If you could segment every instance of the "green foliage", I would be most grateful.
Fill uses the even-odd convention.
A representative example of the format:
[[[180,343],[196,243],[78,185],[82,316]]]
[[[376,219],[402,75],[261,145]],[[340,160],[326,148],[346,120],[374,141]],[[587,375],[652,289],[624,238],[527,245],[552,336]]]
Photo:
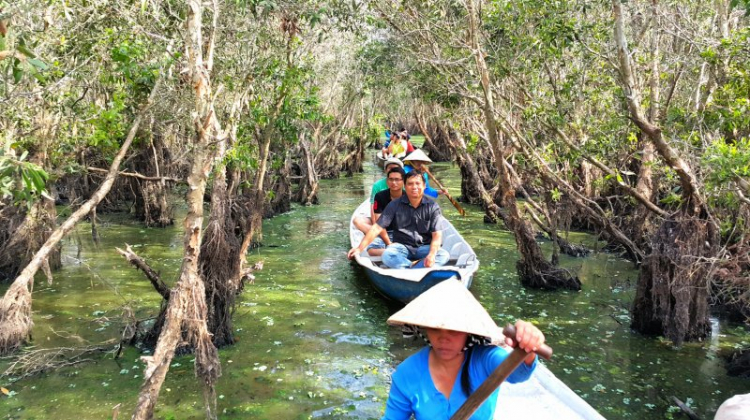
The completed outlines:
[[[730,7],[734,8],[736,7],[740,7],[745,9],[745,16],[750,16],[750,0],[731,0],[730,3]]]
[[[30,206],[44,194],[46,196],[46,183],[50,176],[39,166],[33,163],[25,161],[27,154],[25,151],[18,159],[13,155],[8,155],[0,149],[0,194],[3,199],[12,199],[15,205],[24,204]]]
[[[703,157],[703,163],[708,175],[707,179],[711,186],[718,187],[738,178],[743,178],[750,181],[750,138],[744,138],[734,142],[728,142],[723,139],[719,139],[711,143]]]
[[[722,61],[726,61],[726,64],[723,83],[718,86],[711,102],[707,105],[705,113],[706,124],[710,127],[718,127],[726,138],[738,138],[750,135],[750,73],[747,68],[747,64],[750,60],[750,50],[747,46],[750,42],[750,28],[746,27],[734,32],[730,38],[721,40],[720,50],[714,51],[709,48],[701,54],[705,57],[710,56],[708,62],[715,65],[723,66]]]

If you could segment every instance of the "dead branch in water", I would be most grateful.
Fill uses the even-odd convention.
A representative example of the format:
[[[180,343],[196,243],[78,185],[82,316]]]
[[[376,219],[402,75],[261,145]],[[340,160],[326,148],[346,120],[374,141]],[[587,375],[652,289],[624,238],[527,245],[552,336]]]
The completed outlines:
[[[160,277],[159,273],[154,270],[145,260],[136,254],[134,252],[129,244],[126,244],[126,250],[122,250],[121,248],[115,248],[126,260],[145,274],[145,275],[150,281],[156,290],[165,300],[169,300],[170,294],[170,290]]]
[[[157,181],[161,182],[166,181],[184,184],[186,184],[185,180],[169,177],[165,177],[159,176],[153,177],[147,176],[137,173],[127,172],[121,171],[116,175],[136,178],[141,180],[150,181]],[[93,172],[105,173],[109,171],[102,168],[91,167],[87,167],[86,170]]]
[[[58,369],[83,363],[93,361],[92,355],[109,352],[113,349],[112,345],[118,342],[116,340],[112,340],[99,344],[90,346],[78,347],[67,347],[36,349],[28,349],[21,353],[6,369],[0,376],[5,379],[10,378],[17,380],[52,371]]]

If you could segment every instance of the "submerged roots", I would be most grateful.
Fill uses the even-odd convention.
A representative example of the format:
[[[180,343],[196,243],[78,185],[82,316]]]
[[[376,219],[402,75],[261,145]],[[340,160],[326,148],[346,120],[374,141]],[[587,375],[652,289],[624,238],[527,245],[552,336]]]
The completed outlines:
[[[15,351],[25,342],[30,333],[33,324],[31,316],[31,294],[25,284],[21,285],[13,283],[0,303],[0,355],[6,355]]]

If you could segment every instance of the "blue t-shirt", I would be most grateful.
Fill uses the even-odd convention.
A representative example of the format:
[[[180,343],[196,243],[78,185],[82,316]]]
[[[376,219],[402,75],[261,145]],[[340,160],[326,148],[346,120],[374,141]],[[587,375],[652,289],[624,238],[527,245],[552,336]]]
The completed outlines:
[[[425,347],[401,363],[393,374],[390,392],[383,420],[408,420],[412,414],[419,420],[449,420],[467,399],[461,388],[462,365],[448,400],[435,386],[431,377],[428,364],[430,347]],[[473,349],[469,369],[471,388],[475,391],[505,358],[509,355],[503,348],[492,346],[478,346]],[[473,420],[492,420],[495,412],[499,388],[478,409],[469,419]],[[536,359],[530,367],[523,362],[507,379],[510,383],[523,382],[530,377],[537,364]]]
[[[425,171],[423,174],[425,185],[424,195],[428,196],[434,199],[438,198],[438,191],[430,187],[428,175]],[[408,173],[415,169],[410,165],[405,165],[404,168],[405,173]]]

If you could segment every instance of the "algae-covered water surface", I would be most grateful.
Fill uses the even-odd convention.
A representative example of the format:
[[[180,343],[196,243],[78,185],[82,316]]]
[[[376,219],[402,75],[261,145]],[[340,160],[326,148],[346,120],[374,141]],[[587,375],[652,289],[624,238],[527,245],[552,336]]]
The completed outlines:
[[[386,326],[385,319],[399,307],[383,300],[368,284],[363,272],[347,261],[349,217],[380,173],[369,162],[363,175],[322,182],[319,206],[299,207],[263,223],[263,246],[250,252],[249,261],[264,261],[264,268],[238,299],[234,322],[238,344],[221,350],[222,375],[217,388],[218,416],[222,419],[380,418],[386,398],[389,375],[396,364],[421,344],[404,341],[399,332]],[[461,218],[446,199],[439,199],[445,213],[475,249],[482,263],[471,290],[500,324],[522,318],[533,321],[544,331],[556,354],[547,366],[608,419],[665,419],[679,416],[669,398],[676,396],[705,418],[711,418],[719,403],[733,394],[750,392],[750,382],[728,377],[718,355],[721,348],[750,345],[750,336],[743,327],[716,321],[710,341],[674,348],[666,341],[638,336],[629,330],[629,307],[638,273],[629,262],[605,252],[583,259],[563,258],[563,264],[580,275],[583,292],[545,292],[521,288],[514,267],[517,255],[512,237],[500,226],[483,224],[481,210],[469,206],[467,218]],[[90,226],[84,223],[63,243],[64,265],[50,286],[39,277],[33,293],[34,323],[32,349],[99,345],[114,351],[125,312],[144,320],[157,314],[160,298],[140,273],[128,265],[114,249],[129,244],[173,285],[180,265],[182,236],[181,228],[147,229],[123,215],[105,215],[99,228],[102,241],[97,247],[91,242]],[[98,419],[130,417],[143,379],[142,352],[130,347],[116,360],[113,352],[93,354],[80,363],[28,378],[5,376],[1,384],[9,391],[0,404],[3,419]],[[202,391],[194,376],[192,356],[175,357],[157,404],[157,419],[200,419],[205,417]],[[434,172],[458,195],[458,170],[438,163]],[[594,239],[584,234],[571,234],[570,239],[595,244]],[[6,359],[1,366],[6,369],[15,359]]]

